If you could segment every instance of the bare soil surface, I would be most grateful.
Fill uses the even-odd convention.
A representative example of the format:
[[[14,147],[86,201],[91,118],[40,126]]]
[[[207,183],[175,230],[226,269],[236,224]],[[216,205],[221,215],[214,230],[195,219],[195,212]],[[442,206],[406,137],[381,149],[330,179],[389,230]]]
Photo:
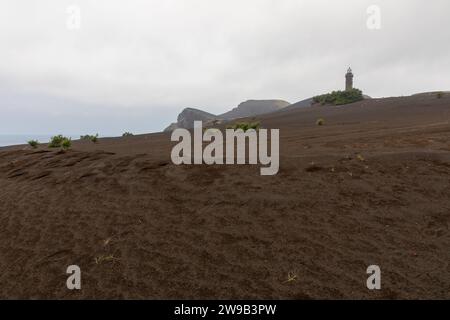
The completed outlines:
[[[413,299],[450,299],[450,99],[431,96],[414,96],[401,98],[372,99],[341,107],[317,107],[277,112],[257,118],[265,128],[280,128],[280,172],[274,176],[260,176],[259,165],[174,166],[170,159],[171,143],[169,134],[153,134],[121,138],[100,139],[96,144],[86,141],[74,142],[72,149],[65,152],[41,146],[36,150],[24,145],[0,149],[0,298],[125,299],[225,299],[238,298],[261,299]],[[74,263],[82,269],[82,290],[72,292],[66,288],[66,267]],[[366,268],[374,263],[382,269],[382,291],[369,291],[366,287]],[[315,125],[318,118],[324,118],[325,126]]]

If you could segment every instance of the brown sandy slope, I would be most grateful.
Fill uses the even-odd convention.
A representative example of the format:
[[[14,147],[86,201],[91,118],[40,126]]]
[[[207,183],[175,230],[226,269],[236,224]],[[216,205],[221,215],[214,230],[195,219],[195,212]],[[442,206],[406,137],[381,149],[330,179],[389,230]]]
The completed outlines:
[[[171,164],[169,134],[158,134],[112,139],[100,139],[99,143],[75,142],[73,150],[66,152],[51,151],[43,146],[36,151],[24,146],[0,149],[0,298],[260,298],[450,298],[450,121],[450,98],[416,97],[376,99],[341,107],[323,107],[287,111],[261,117],[263,126],[281,129],[281,169],[277,176],[259,176],[259,166],[175,166]],[[73,263],[82,268],[82,291],[73,292],[66,289],[66,267]],[[382,268],[382,291],[371,292],[366,289],[366,268],[373,263]],[[325,118],[326,125],[321,127],[314,125],[318,117]],[[297,276],[294,281],[287,281],[289,272]]]

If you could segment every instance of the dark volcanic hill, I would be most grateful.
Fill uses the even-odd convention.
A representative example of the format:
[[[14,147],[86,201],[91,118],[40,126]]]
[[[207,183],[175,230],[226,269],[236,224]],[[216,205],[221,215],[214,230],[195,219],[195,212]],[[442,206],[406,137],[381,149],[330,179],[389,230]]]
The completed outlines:
[[[228,121],[241,118],[252,117],[269,114],[275,112],[291,110],[302,108],[307,108],[313,106],[313,98],[309,98],[292,104],[283,100],[248,100],[240,104],[235,108],[225,113],[219,115],[215,115],[195,108],[186,108],[179,114],[177,122],[173,123],[164,130],[164,132],[169,132],[174,130],[177,128],[184,128],[188,129],[193,128],[194,121],[201,121],[204,123],[210,123],[215,120],[224,121]],[[371,99],[371,97],[364,95],[364,100]]]
[[[219,115],[219,118],[226,120],[236,119],[238,118],[249,117],[268,113],[278,111],[290,105],[290,103],[282,100],[249,100],[240,104],[235,108],[230,111],[223,114]]]
[[[211,114],[198,109],[190,108],[186,108],[179,115],[176,123],[173,123],[163,131],[172,131],[177,128],[183,128],[188,129],[193,128],[194,121],[201,121],[205,123],[215,120],[229,120],[260,115],[278,111],[290,105],[290,103],[282,100],[249,100],[240,104],[235,108],[228,112],[218,115]]]
[[[172,124],[163,131],[172,131],[178,128],[182,128],[189,129],[193,128],[194,122],[195,121],[209,122],[217,118],[215,115],[198,109],[192,108],[186,108],[179,114],[177,118],[177,122]]]

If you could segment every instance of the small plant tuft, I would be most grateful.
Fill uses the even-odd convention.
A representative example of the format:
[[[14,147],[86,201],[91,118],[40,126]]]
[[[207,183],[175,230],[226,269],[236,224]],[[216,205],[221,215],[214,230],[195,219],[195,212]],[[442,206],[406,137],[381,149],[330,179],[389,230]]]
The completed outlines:
[[[288,283],[296,281],[298,277],[296,273],[292,272],[289,272],[287,278],[287,280],[283,283]]]
[[[50,147],[48,148],[59,148],[66,137],[65,137],[61,135],[58,135],[51,137],[51,140],[48,146]]]
[[[122,137],[128,137],[133,136],[133,133],[127,132],[126,132],[122,134]]]
[[[321,126],[323,126],[325,123],[324,119],[320,118],[316,121],[316,125]]]
[[[437,98],[440,99],[442,99],[444,94],[443,92],[438,92],[437,94]]]
[[[37,148],[39,144],[40,143],[36,140],[32,140],[28,141],[28,144],[33,148]]]
[[[258,130],[260,127],[260,122],[253,122],[251,123],[245,122],[241,123],[237,123],[232,126],[231,125],[231,130],[232,129],[236,130],[241,129],[245,132],[250,129]]]
[[[98,141],[98,135],[99,137],[98,133],[95,135],[88,135],[80,136],[80,139],[83,140],[88,140],[94,143],[97,143]]]
[[[48,146],[50,147],[48,148],[57,148],[61,147],[65,150],[69,149],[71,146],[71,138],[66,137],[62,135],[57,135],[52,137],[50,142]]]
[[[64,150],[68,150],[71,146],[71,139],[69,138],[64,137],[63,142],[62,140],[61,146]]]

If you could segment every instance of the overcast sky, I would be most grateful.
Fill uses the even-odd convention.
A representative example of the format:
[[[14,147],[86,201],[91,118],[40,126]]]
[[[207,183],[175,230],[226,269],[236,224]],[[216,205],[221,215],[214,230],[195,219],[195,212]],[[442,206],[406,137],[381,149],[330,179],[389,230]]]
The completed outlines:
[[[311,96],[344,87],[344,75],[349,65],[354,69],[356,86],[372,97],[407,95],[423,91],[450,90],[450,0],[309,0],[121,0],[38,0],[0,0],[0,134],[43,133],[99,133],[103,135],[119,135],[125,131],[140,133],[159,131],[175,120],[178,113],[185,107],[199,108],[212,113],[222,113],[249,99],[283,99],[293,103]],[[372,16],[366,12],[370,5],[378,5],[381,10],[381,29],[369,29],[366,22]],[[77,23],[77,7],[80,11],[79,29]]]

